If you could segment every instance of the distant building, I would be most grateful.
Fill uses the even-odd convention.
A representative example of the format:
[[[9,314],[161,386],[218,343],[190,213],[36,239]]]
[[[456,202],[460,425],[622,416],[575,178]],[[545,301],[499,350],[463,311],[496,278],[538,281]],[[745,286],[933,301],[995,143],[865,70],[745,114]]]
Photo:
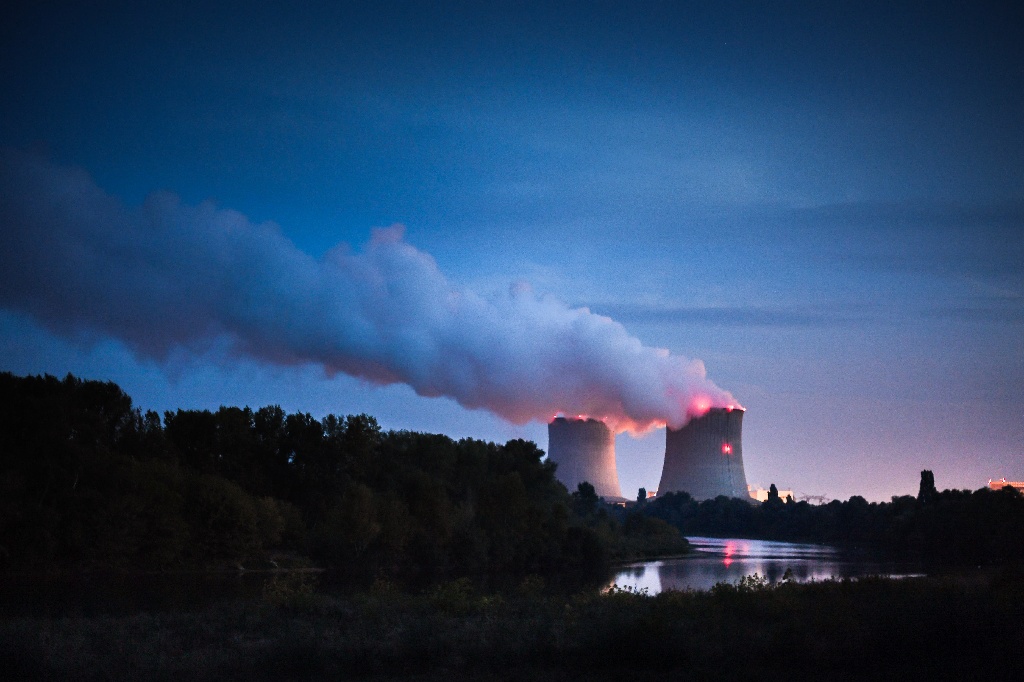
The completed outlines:
[[[764,502],[768,500],[769,494],[769,490],[758,486],[748,485],[747,487],[750,498],[759,502]],[[778,490],[779,497],[784,502],[796,501],[794,490]]]
[[[1000,490],[1008,485],[1024,495],[1024,481],[1008,481],[1004,478],[999,479],[989,479],[988,487],[993,490]]]

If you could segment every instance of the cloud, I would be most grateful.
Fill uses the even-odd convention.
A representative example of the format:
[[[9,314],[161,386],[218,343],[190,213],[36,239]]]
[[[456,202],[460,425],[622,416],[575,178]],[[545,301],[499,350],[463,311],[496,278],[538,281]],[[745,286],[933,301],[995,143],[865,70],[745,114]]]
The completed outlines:
[[[615,320],[515,285],[500,297],[485,298],[449,282],[431,256],[406,242],[400,225],[376,230],[361,251],[342,244],[317,259],[299,250],[273,223],[253,224],[243,214],[211,204],[184,205],[172,193],[153,193],[141,206],[130,207],[102,191],[84,171],[56,166],[36,156],[5,151],[0,164],[0,306],[28,314],[60,334],[98,333],[116,337],[142,356],[164,359],[176,350],[228,343],[235,353],[274,364],[317,363],[329,374],[340,372],[379,384],[405,383],[424,396],[449,396],[467,408],[488,410],[515,423],[547,419],[558,411],[604,418],[619,430],[640,430],[661,424],[681,425],[698,403],[734,404],[734,398],[707,379],[703,363],[644,345]]]
[[[807,308],[774,308],[751,306],[722,306],[694,307],[663,305],[618,304],[602,304],[595,307],[608,314],[624,320],[638,322],[678,323],[713,326],[766,327],[826,327],[843,326],[860,321],[860,316],[844,315]]]

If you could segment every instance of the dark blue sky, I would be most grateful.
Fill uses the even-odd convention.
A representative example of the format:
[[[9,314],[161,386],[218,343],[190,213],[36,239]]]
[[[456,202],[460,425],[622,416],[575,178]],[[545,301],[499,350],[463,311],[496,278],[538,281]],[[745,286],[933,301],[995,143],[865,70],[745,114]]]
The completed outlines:
[[[199,3],[156,10],[138,3],[103,10],[36,2],[0,21],[0,146],[81,171],[128,211],[157,189],[172,192],[188,207],[209,199],[258,223],[273,220],[285,242],[317,259],[344,241],[360,252],[374,227],[403,223],[407,243],[432,256],[449,283],[485,298],[503,295],[512,283],[528,281],[534,291],[615,319],[645,344],[704,361],[710,379],[747,406],[744,451],[750,481],[843,498],[856,493],[875,499],[916,491],[919,470],[932,468],[939,487],[981,487],[989,477],[1024,477],[1024,59],[1022,10],[1007,3],[376,3],[311,6]],[[278,403],[291,410],[375,413],[386,426],[496,439],[522,435],[547,444],[544,424],[517,426],[442,398],[419,397],[405,386],[376,387],[342,375],[327,379],[316,365],[288,366],[211,342],[152,353],[107,321],[58,306],[42,308],[2,277],[1,369],[116,379],[146,409]],[[663,435],[618,437],[623,491],[658,485]],[[46,287],[32,261],[0,265]],[[116,286],[121,262],[112,257],[107,284]]]

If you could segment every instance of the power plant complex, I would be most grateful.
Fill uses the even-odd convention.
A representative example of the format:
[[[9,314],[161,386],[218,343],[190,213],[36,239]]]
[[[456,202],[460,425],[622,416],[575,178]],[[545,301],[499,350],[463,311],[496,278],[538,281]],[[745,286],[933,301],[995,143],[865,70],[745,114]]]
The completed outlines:
[[[712,408],[701,416],[693,418],[680,429],[666,428],[666,446],[662,475],[658,490],[659,496],[672,492],[687,492],[696,500],[712,499],[720,495],[745,499],[749,496],[742,456],[742,428],[743,408]],[[556,476],[572,492],[583,480],[591,483],[599,496],[606,498],[621,498],[616,466],[613,433],[603,422],[593,419],[556,417],[549,425],[548,459],[557,464]]]

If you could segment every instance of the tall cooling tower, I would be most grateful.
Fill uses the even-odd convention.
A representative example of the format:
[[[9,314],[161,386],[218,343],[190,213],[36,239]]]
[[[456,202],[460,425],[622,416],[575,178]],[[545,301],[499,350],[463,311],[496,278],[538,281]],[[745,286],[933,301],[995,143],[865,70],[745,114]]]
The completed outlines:
[[[671,492],[687,492],[696,500],[712,499],[720,495],[745,499],[749,498],[742,457],[741,427],[744,410],[737,408],[712,408],[708,413],[692,420],[679,430],[666,428],[666,449],[662,475],[658,490],[658,496]]]
[[[593,485],[597,494],[602,497],[621,497],[615,460],[614,437],[610,429],[601,421],[593,419],[569,419],[557,416],[549,425],[548,459],[557,464],[556,477],[572,492],[576,491],[579,483],[586,481]]]

